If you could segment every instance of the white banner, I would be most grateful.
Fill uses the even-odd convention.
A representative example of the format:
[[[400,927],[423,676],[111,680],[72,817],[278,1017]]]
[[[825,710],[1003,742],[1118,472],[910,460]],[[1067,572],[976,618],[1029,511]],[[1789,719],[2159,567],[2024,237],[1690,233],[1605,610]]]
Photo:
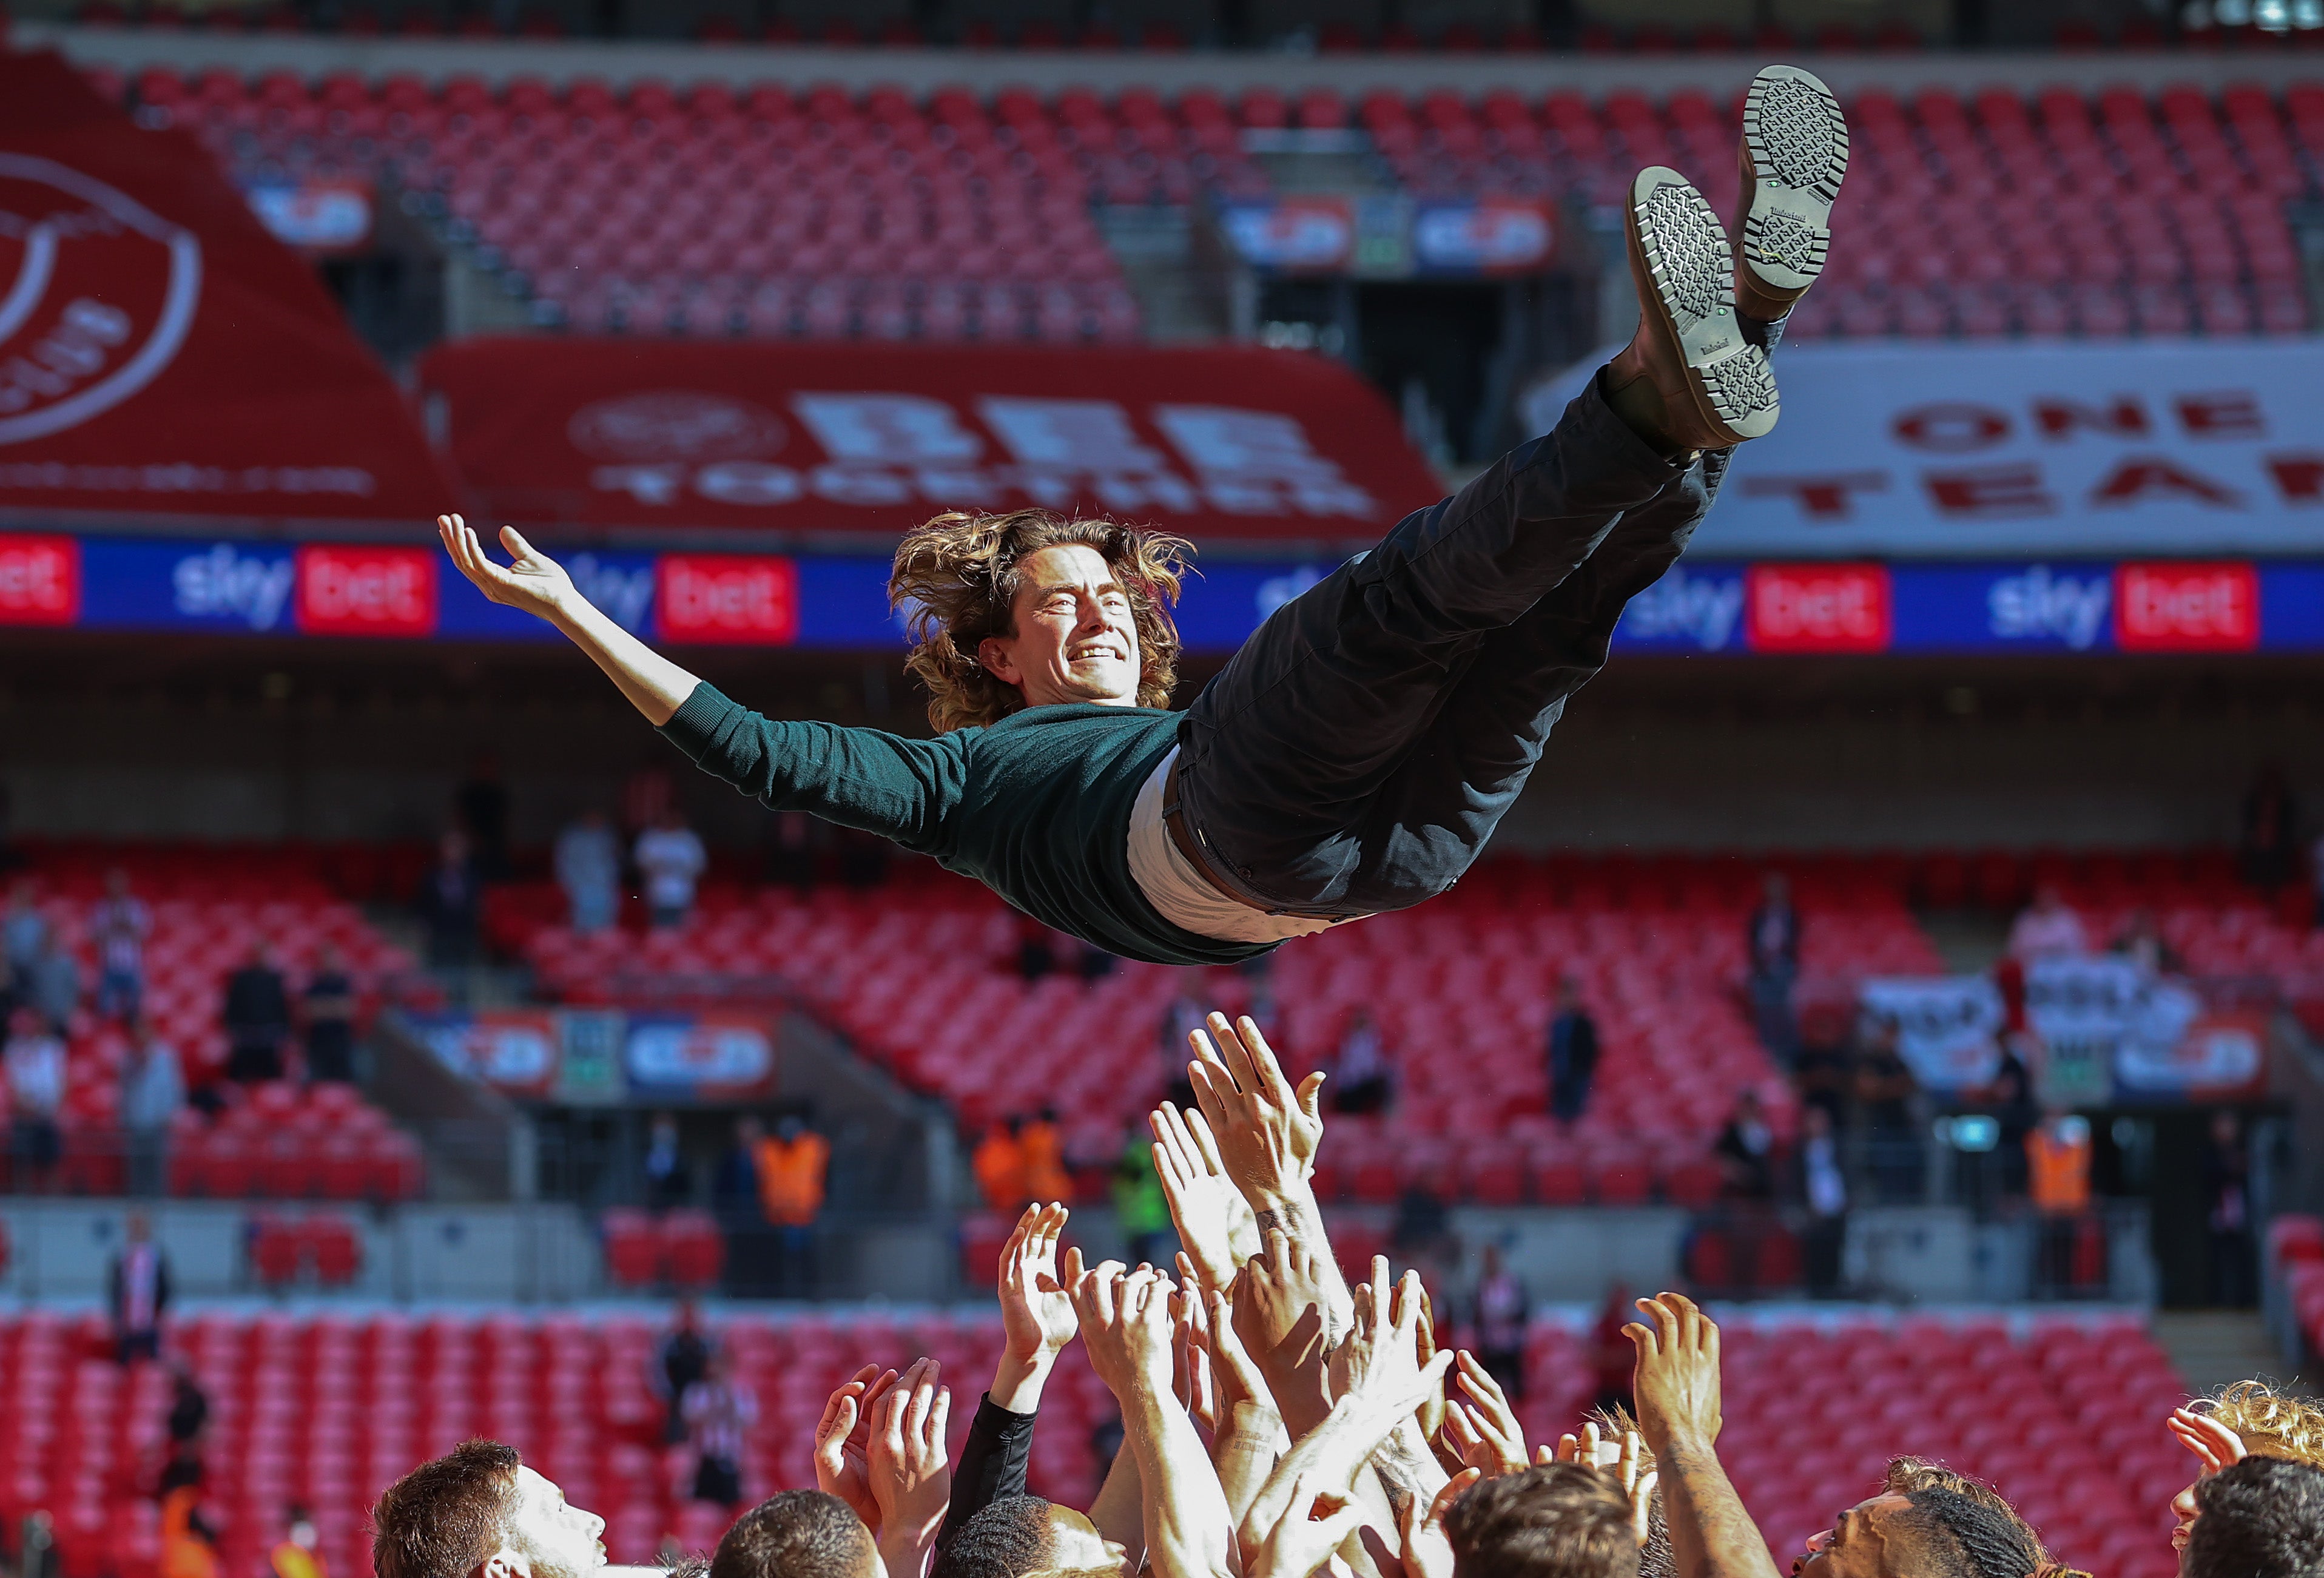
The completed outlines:
[[[1942,977],[1876,978],[1864,981],[1858,992],[1865,1009],[1897,1024],[1899,1053],[1923,1087],[1943,1091],[1985,1084],[1992,1078],[2000,1062],[1996,1037],[2004,1021],[2004,1004],[1991,979],[1981,974]]]
[[[1775,357],[1784,408],[1775,432],[1738,449],[1713,514],[1694,547],[1699,555],[1777,558],[1917,556],[2019,558],[2086,553],[2307,554],[2324,551],[2324,340],[2235,340],[1784,345]],[[1523,404],[1528,427],[1544,432],[1595,367],[1579,367],[1535,387]]]

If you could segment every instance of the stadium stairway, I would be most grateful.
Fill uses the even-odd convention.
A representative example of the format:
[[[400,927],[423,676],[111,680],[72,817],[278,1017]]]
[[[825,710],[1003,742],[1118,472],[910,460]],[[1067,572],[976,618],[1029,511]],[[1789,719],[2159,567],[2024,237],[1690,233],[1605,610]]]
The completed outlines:
[[[2268,1337],[2261,1315],[2254,1311],[2207,1310],[2203,1311],[2157,1311],[2153,1319],[2153,1333],[2193,1392],[2209,1393],[2235,1380],[2259,1376],[2284,1381],[2282,1355]],[[2288,1378],[2294,1390],[2312,1392],[2313,1385],[2299,1385],[2299,1378]]]

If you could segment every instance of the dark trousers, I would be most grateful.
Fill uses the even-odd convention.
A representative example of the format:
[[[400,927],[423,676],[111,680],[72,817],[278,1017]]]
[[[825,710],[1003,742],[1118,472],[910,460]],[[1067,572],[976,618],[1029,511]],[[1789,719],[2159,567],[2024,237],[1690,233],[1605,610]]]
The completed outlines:
[[[1726,465],[1724,451],[1683,466],[1657,456],[1612,413],[1594,383],[1570,404],[1554,430],[1512,451],[1452,498],[1404,518],[1376,548],[1359,555],[1272,615],[1194,702],[1180,732],[1179,798],[1219,877],[1262,908],[1335,918],[1408,908],[1448,889],[1475,859],[1534,768],[1568,697],[1601,668],[1623,606],[1674,563],[1711,503]]]

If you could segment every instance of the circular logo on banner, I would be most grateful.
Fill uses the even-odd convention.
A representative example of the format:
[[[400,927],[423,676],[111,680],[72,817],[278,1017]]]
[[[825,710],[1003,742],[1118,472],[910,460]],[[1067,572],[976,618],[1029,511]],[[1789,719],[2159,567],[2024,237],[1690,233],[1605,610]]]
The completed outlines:
[[[21,442],[68,429],[120,403],[152,380],[175,356],[191,322],[201,283],[201,250],[194,234],[163,219],[122,192],[49,159],[0,152],[0,444]]]
[[[782,448],[788,434],[780,419],[761,407],[741,400],[687,391],[657,391],[619,396],[595,401],[575,413],[568,425],[568,437],[578,450],[602,458],[629,461],[709,461],[747,458],[772,453]]]

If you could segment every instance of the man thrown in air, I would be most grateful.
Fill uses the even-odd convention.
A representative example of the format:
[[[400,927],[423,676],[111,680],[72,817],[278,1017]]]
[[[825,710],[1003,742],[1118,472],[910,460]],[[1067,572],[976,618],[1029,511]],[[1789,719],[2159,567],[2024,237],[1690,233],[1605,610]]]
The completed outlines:
[[[665,736],[706,770],[766,803],[880,834],[973,877],[1039,921],[1123,956],[1182,965],[1232,963],[1343,921],[1416,904],[1451,886],[1476,857],[1525,783],[1569,697],[1603,665],[1623,606],[1674,563],[1712,502],[1733,446],[1772,429],[1779,402],[1766,352],[1791,307],[1821,271],[1849,140],[1836,100],[1812,74],[1782,65],[1761,71],[1746,98],[1738,245],[1691,184],[1661,166],[1635,178],[1625,228],[1642,318],[1635,338],[1567,408],[1554,431],[1513,450],[1453,496],[1418,512],[1267,620],[1185,713],[1167,712],[1180,643],[1170,617],[1186,544],[1127,525],[1034,511],[939,516],[903,538],[890,586],[915,641],[907,667],[929,687],[935,739],[761,717],[653,651],[580,596],[560,567],[503,528],[511,567],[495,565],[458,516],[438,521],[447,550],[487,597],[548,618],[590,656]]]

